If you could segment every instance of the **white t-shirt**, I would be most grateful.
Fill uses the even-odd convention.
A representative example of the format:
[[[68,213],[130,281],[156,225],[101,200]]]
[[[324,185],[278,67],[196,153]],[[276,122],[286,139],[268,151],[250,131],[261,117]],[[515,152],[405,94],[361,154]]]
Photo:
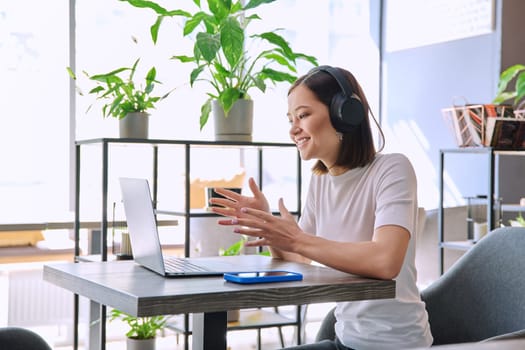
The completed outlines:
[[[421,299],[416,283],[415,254],[415,231],[417,216],[417,183],[414,171],[408,159],[402,154],[378,154],[373,162],[365,167],[350,170],[339,176],[325,175],[312,175],[309,190],[299,225],[304,231],[331,240],[345,242],[370,241],[376,228],[385,225],[398,225],[407,229],[411,235],[405,258],[400,272],[396,279],[396,299],[387,299],[337,303],[335,313],[336,319],[335,332],[344,345],[358,350],[375,349],[405,349],[413,347],[426,347],[433,344],[425,306]]]

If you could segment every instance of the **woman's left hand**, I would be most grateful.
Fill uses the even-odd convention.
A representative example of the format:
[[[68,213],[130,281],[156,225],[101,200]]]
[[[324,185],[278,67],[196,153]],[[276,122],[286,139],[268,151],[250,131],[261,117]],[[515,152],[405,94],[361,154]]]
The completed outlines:
[[[221,220],[220,224],[227,225],[238,225],[233,232],[259,238],[255,240],[246,242],[246,246],[268,246],[281,250],[279,251],[297,252],[301,237],[304,234],[298,225],[293,215],[289,212],[285,206],[282,197],[279,201],[279,209],[281,216],[275,216],[268,212],[245,207],[241,208],[242,216],[229,220]]]

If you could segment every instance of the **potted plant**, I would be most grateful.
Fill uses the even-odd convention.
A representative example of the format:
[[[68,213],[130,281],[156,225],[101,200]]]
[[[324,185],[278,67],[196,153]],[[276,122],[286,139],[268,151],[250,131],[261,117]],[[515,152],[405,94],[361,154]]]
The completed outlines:
[[[174,55],[172,58],[184,63],[192,63],[195,67],[191,72],[189,80],[191,86],[198,82],[208,83],[207,98],[201,107],[200,128],[205,127],[212,109],[215,115],[216,137],[221,139],[230,132],[234,140],[251,140],[251,129],[253,114],[253,103],[248,92],[256,88],[265,93],[267,83],[294,82],[297,77],[297,60],[304,60],[317,66],[317,58],[293,51],[286,40],[274,30],[273,31],[248,35],[247,27],[252,21],[261,19],[256,13],[249,13],[262,4],[273,2],[275,0],[251,0],[244,6],[242,1],[220,0],[193,1],[198,9],[193,13],[181,10],[167,10],[152,1],[140,0],[125,0],[134,6],[153,9],[159,16],[151,28],[152,41],[156,44],[160,25],[166,17],[182,16],[185,20],[183,36],[194,38],[193,55]],[[222,123],[227,121],[236,125],[234,130],[228,131]],[[246,50],[246,47],[260,48],[258,53]],[[246,131],[240,130],[243,120],[248,127]],[[227,140],[232,138],[225,136]]]
[[[511,99],[513,104],[517,110],[521,109],[525,100],[525,65],[520,64],[516,64],[504,70],[501,74],[499,79],[497,92],[493,102],[499,104]],[[515,82],[513,86],[509,87],[509,85],[515,78]]]
[[[128,332],[126,333],[127,341],[127,350],[155,350],[155,339],[158,331],[162,330],[165,327],[167,319],[165,316],[139,317],[135,317],[116,309],[112,309],[111,314],[110,321],[116,320],[118,319],[123,321],[128,324],[129,328]]]
[[[91,89],[88,93],[95,95],[97,100],[105,101],[102,107],[102,113],[103,117],[113,117],[119,119],[119,125],[120,137],[125,138],[148,138],[148,119],[149,115],[148,111],[155,108],[156,103],[168,96],[169,92],[162,97],[156,96],[151,96],[156,83],[161,84],[156,79],[156,67],[151,67],[144,79],[144,84],[136,84],[134,80],[139,58],[134,63],[131,67],[122,67],[103,74],[89,75],[86,71],[82,72],[92,81],[97,85]],[[70,67],[66,67],[71,79],[77,80],[77,77]],[[77,89],[80,95],[84,95],[81,90]],[[88,111],[92,106],[90,104]]]

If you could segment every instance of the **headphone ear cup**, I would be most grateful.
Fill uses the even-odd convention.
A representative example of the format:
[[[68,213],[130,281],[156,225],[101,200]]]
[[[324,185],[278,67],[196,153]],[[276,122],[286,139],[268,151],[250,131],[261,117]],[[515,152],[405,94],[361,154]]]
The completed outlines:
[[[343,133],[351,131],[361,124],[365,116],[364,109],[360,101],[355,98],[348,98],[342,93],[337,93],[332,99],[330,109],[330,116],[333,127],[338,131]]]

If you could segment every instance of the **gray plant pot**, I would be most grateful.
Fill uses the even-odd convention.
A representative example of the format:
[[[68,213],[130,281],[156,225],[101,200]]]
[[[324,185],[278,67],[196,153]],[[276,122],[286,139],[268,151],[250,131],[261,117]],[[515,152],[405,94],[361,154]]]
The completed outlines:
[[[132,112],[134,113],[129,113],[123,118],[119,120],[119,132],[120,138],[127,138],[148,139],[149,114],[145,112]]]
[[[129,350],[155,350],[156,344],[156,340],[155,338],[149,339],[137,339],[127,338],[126,345],[126,349]]]
[[[237,100],[226,117],[223,109],[217,100],[213,100],[212,103],[212,113],[215,125],[215,139],[218,141],[252,141],[253,125],[253,100]]]

